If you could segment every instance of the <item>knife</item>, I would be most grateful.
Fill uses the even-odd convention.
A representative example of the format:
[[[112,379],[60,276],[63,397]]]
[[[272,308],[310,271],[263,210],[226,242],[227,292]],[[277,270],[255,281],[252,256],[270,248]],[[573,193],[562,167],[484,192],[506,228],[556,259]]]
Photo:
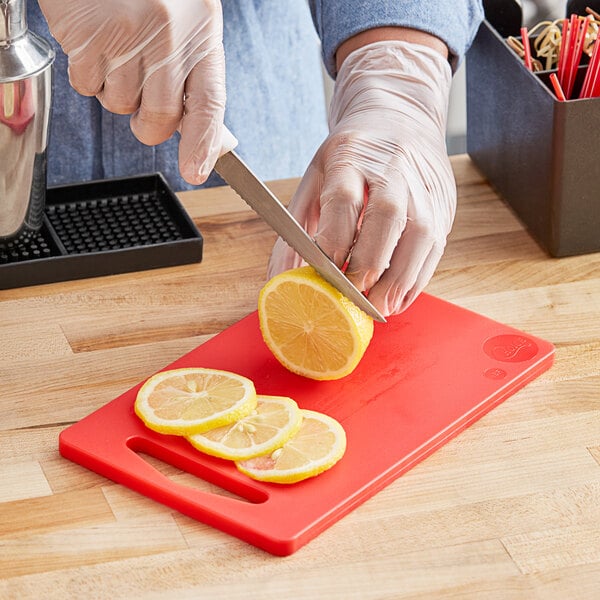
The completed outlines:
[[[233,150],[221,156],[217,161],[214,169],[245,202],[287,243],[328,282],[368,315],[380,322],[386,321],[379,311],[369,302],[366,296],[359,291],[321,249],[280,201],[251,170]]]

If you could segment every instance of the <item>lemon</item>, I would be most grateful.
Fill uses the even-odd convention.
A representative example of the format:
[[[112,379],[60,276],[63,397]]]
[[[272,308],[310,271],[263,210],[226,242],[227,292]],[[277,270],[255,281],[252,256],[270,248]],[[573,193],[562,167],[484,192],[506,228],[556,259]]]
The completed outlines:
[[[244,460],[271,452],[281,446],[299,430],[302,422],[302,414],[296,402],[289,397],[258,395],[256,408],[248,415],[231,424],[209,430],[205,432],[187,437],[188,441],[197,449],[207,454],[230,460]]]
[[[250,379],[231,372],[205,368],[184,368],[159,372],[148,379],[140,389],[136,398],[134,408],[136,413],[149,428],[162,433],[188,435],[204,431],[231,423],[249,414],[256,407],[257,399],[254,384]]]
[[[304,409],[302,413],[302,423],[298,432],[279,448],[268,454],[235,463],[238,469],[243,473],[256,480],[279,483],[294,483],[320,474],[330,468],[342,458],[346,448],[346,437],[345,432],[341,424],[328,415]]]
[[[338,379],[352,373],[365,353],[373,334],[373,320],[324,279],[310,265],[280,273],[268,281],[259,294],[258,312],[261,332],[265,342],[278,361],[290,371],[309,378],[320,380]]]

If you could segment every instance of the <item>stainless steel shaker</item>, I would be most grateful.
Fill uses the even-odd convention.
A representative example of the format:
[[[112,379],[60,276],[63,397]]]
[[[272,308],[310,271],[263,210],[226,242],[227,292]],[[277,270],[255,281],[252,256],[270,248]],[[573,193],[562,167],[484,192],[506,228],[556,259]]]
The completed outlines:
[[[30,235],[41,227],[45,208],[47,148],[51,103],[51,82],[54,53],[48,42],[28,30],[26,14],[26,0],[0,0],[0,245]]]

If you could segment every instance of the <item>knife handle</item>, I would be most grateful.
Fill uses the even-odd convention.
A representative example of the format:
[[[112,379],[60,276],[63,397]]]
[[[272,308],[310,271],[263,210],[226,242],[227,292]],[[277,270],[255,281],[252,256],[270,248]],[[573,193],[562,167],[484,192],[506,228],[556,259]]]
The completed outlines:
[[[225,125],[222,132],[222,144],[220,152],[219,157],[236,148],[239,143],[237,139]]]

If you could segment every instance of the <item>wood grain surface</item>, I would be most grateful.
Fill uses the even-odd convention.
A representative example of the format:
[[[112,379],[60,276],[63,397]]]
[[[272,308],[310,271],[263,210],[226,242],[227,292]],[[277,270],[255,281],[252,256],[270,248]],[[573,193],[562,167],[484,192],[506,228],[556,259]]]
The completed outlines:
[[[202,263],[143,272],[0,291],[0,599],[36,598],[247,598],[402,599],[406,598],[591,599],[600,598],[600,254],[558,259],[549,259],[465,156],[452,158],[459,189],[459,207],[448,247],[427,292],[554,342],[557,348],[554,367],[289,558],[278,558],[173,511],[58,456],[58,433],[255,309],[275,234],[228,188],[181,193],[181,199],[203,235],[206,244]],[[172,467],[156,463],[156,467],[176,481],[218,493],[226,493]],[[270,187],[286,202],[298,180],[273,182]]]

